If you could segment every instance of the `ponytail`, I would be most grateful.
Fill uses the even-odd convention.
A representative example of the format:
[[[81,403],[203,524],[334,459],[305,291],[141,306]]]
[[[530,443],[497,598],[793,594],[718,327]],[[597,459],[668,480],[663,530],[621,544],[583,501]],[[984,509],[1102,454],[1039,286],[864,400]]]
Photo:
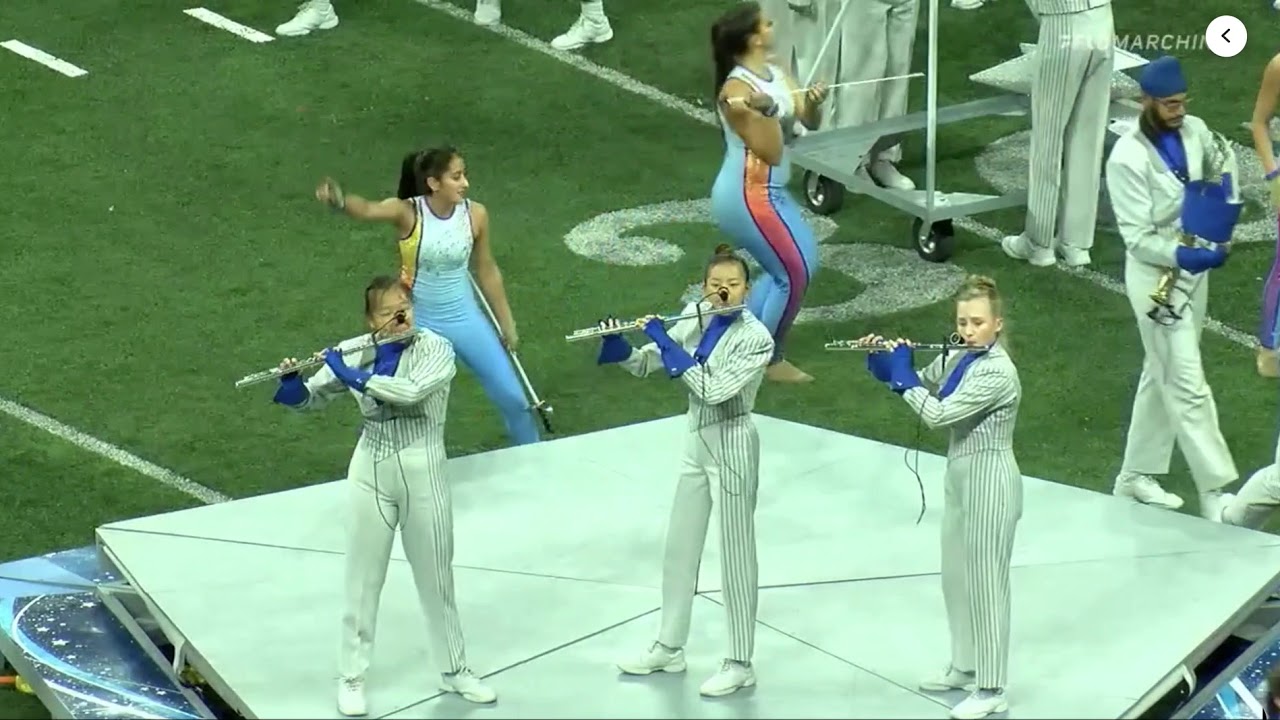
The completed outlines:
[[[418,175],[417,169],[419,153],[414,152],[406,155],[403,159],[397,194],[398,199],[406,200],[421,194],[422,184]]]

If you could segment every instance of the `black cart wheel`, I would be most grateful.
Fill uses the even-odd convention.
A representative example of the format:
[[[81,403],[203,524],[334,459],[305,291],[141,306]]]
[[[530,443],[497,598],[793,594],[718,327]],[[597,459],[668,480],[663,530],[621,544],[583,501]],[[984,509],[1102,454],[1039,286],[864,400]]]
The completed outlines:
[[[942,220],[933,223],[927,233],[923,231],[923,220],[917,217],[912,222],[912,236],[913,244],[920,257],[930,262],[940,263],[948,261],[953,255],[955,242],[954,237],[954,228],[951,220]]]
[[[805,171],[803,178],[806,204],[810,210],[821,215],[831,215],[840,209],[843,202],[845,190],[842,185],[827,177],[818,175],[811,171]]]

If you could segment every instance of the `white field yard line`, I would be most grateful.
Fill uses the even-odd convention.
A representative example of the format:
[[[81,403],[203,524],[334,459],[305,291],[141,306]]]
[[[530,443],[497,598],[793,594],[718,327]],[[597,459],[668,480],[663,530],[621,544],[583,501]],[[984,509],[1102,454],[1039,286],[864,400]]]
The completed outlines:
[[[199,483],[138,457],[119,447],[96,438],[32,409],[0,397],[0,412],[64,440],[79,448],[100,456],[139,473],[161,484],[208,504],[227,502],[231,498]]]
[[[254,43],[264,43],[274,41],[274,37],[220,15],[202,7],[183,10],[185,14],[203,22]]]
[[[227,502],[232,498],[175,472],[143,459],[117,446],[90,435],[35,410],[0,396],[0,412],[29,425],[49,433],[81,449],[107,459],[168,487],[207,504]],[[10,40],[0,45],[15,53],[44,65],[69,77],[85,76],[86,71],[18,40]],[[255,43],[267,42],[275,39],[203,8],[194,8],[183,11],[187,15]]]
[[[718,126],[714,112],[695,105],[625,74],[597,64],[579,55],[554,49],[546,42],[517,29],[500,24],[487,29],[525,48],[548,56],[607,82],[709,126]],[[1101,288],[1122,295],[1126,294],[1122,283],[1106,275],[1084,268],[1072,268],[1060,263],[1055,266],[1058,270],[1087,281]],[[1211,318],[1207,318],[1205,328],[1235,343],[1250,348],[1256,344],[1250,335]],[[956,218],[953,222],[957,226],[998,244],[1005,233],[971,218]],[[473,22],[473,13],[443,0],[415,0],[421,4],[465,22]]]
[[[70,78],[75,78],[87,75],[88,71],[32,46],[15,39],[0,42],[0,46],[18,55],[38,63]]]

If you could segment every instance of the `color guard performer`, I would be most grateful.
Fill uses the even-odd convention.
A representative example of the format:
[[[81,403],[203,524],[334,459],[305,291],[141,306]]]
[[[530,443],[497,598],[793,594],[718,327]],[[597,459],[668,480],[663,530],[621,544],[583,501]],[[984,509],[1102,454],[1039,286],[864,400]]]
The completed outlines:
[[[1001,245],[1008,256],[1038,266],[1054,266],[1057,252],[1068,266],[1090,265],[1095,231],[1100,180],[1098,170],[1103,158],[1114,64],[1114,22],[1110,0],[1026,0],[1040,24],[1036,53],[1037,61],[1031,92],[1031,135],[1026,222],[1023,234],[1004,238]]]
[[[1214,136],[1200,118],[1186,114],[1187,85],[1177,59],[1166,56],[1146,64],[1140,76],[1143,110],[1136,127],[1118,139],[1106,164],[1105,179],[1120,235],[1126,247],[1125,288],[1134,313],[1144,351],[1143,369],[1136,391],[1123,463],[1112,493],[1176,510],[1184,500],[1162,488],[1154,476],[1168,474],[1175,442],[1183,454],[1199,492],[1202,515],[1212,519],[1221,517],[1221,489],[1239,479],[1235,463],[1219,428],[1216,405],[1202,367],[1200,339],[1207,308],[1208,271],[1221,266],[1228,256],[1222,247],[1183,246],[1180,242],[1182,210],[1187,183],[1202,180]],[[1152,317],[1152,296],[1167,268],[1177,268],[1181,274],[1173,292],[1179,295],[1177,318]]]
[[[800,309],[819,260],[816,238],[788,189],[791,166],[788,147],[793,125],[798,121],[813,130],[818,127],[819,109],[827,90],[820,84],[800,92],[784,68],[768,61],[773,39],[772,25],[757,2],[741,2],[714,22],[711,35],[715,70],[715,89],[726,152],[711,191],[712,216],[720,230],[730,236],[762,266],[767,276],[754,286],[747,305],[774,336],[774,356],[766,375],[771,381],[806,382],[814,380],[783,357],[784,340]]]
[[[425,328],[410,340],[381,344],[352,358],[344,358],[344,351],[368,342],[369,334],[353,338],[324,353],[325,366],[304,382],[297,372],[283,375],[273,401],[297,410],[318,410],[348,392],[354,397],[365,422],[351,460],[346,481],[349,487],[345,593],[339,665],[338,709],[345,716],[366,715],[365,678],[372,657],[379,606],[397,526],[429,626],[433,658],[442,670],[440,688],[477,703],[494,703],[497,694],[478,679],[467,666],[463,635],[455,600],[453,573],[453,522],[450,492],[445,473],[446,456],[443,435],[450,385],[457,371],[451,343]],[[395,276],[376,277],[365,290],[366,321],[375,339],[404,334],[413,328],[413,310],[407,290]],[[287,358],[279,368],[286,370],[298,362]]]
[[[663,613],[657,639],[645,654],[618,664],[619,669],[630,675],[685,671],[684,647],[689,635],[692,607],[714,494],[720,508],[720,540],[724,603],[728,617],[731,649],[720,670],[700,686],[704,696],[724,696],[756,683],[753,660],[758,587],[758,572],[754,523],[761,447],[752,416],[755,398],[773,350],[773,340],[768,330],[747,311],[682,320],[667,331],[662,320],[652,316],[635,321],[633,328],[644,332],[652,341],[636,350],[619,334],[605,335],[598,363],[617,363],[638,378],[662,371],[669,377],[681,379],[689,391],[689,430],[666,539],[662,591]],[[684,313],[742,304],[749,285],[748,267],[723,244],[706,265],[703,290],[711,301],[688,305]],[[632,329],[611,319],[600,324],[602,329]]]
[[[410,154],[403,159],[397,197],[374,201],[344,192],[336,181],[326,180],[317,189],[316,198],[351,217],[367,221],[381,221],[396,227],[402,279],[411,291],[418,323],[450,340],[463,364],[475,374],[489,399],[500,409],[510,441],[517,445],[539,442],[540,434],[522,383],[507,349],[514,350],[518,343],[516,324],[507,299],[503,275],[491,250],[489,214],[485,205],[467,198],[469,187],[464,160],[455,148],[443,147]],[[499,327],[495,327],[477,301],[470,273],[493,311]]]
[[[1261,163],[1270,192],[1270,200],[1274,211],[1280,212],[1280,167],[1275,156],[1273,139],[1271,135],[1271,124],[1280,94],[1280,54],[1276,54],[1265,68],[1256,100],[1251,126],[1255,150]],[[1272,378],[1280,377],[1280,280],[1280,226],[1278,226],[1272,266],[1263,283],[1261,310],[1257,337],[1259,344],[1256,353],[1256,368],[1259,375]]]
[[[945,480],[945,504],[941,536],[941,577],[951,639],[951,664],[945,672],[920,684],[922,690],[938,693],[962,688],[971,694],[951,710],[952,718],[980,718],[1009,709],[1005,693],[1008,670],[1011,608],[1010,567],[1016,528],[1022,514],[1023,494],[1022,476],[1013,449],[1013,437],[1022,394],[1018,372],[1001,341],[1003,324],[1001,296],[993,279],[970,276],[956,296],[956,328],[968,349],[949,358],[942,354],[916,375],[911,344],[900,339],[886,343],[879,335],[862,338],[864,344],[885,344],[889,350],[868,355],[868,370],[904,399],[927,426],[950,431]],[[936,398],[925,386],[937,388]]]

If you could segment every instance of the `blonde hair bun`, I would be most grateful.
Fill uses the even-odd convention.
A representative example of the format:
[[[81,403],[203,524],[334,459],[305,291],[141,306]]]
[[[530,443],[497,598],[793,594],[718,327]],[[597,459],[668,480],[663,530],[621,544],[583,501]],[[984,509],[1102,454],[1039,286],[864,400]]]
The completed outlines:
[[[721,243],[716,246],[714,250],[714,255],[728,255],[733,254],[734,250],[732,245],[725,243]]]

